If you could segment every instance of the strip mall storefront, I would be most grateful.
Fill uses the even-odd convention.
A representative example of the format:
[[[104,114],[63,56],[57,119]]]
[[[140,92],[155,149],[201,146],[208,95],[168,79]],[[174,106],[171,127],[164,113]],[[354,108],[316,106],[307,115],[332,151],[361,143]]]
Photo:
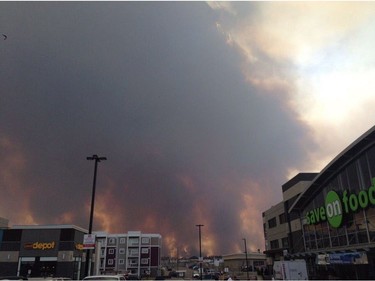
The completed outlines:
[[[74,279],[81,279],[83,272],[82,268],[83,256],[82,246],[83,237],[86,231],[75,226],[55,225],[49,225],[45,226],[16,226],[11,229],[4,229],[0,230],[0,276],[18,275],[30,277],[45,277],[49,276],[58,277],[68,277]]]
[[[303,258],[307,261],[310,279],[375,279],[375,126],[358,139],[333,160],[312,182],[289,210],[291,216],[296,215],[300,217],[302,225],[301,229],[292,233],[293,249],[291,258]]]

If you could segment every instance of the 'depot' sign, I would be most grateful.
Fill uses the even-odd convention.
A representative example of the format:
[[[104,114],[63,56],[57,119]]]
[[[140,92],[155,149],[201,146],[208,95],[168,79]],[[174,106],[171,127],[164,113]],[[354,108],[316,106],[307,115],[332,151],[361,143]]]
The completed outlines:
[[[42,242],[26,243],[24,246],[25,249],[32,250],[30,249],[37,250],[50,250],[55,248],[55,243],[54,241],[52,242]]]
[[[325,199],[325,205],[308,211],[305,216],[307,224],[317,224],[326,221],[334,228],[340,227],[343,221],[344,215],[356,212],[360,209],[364,209],[370,206],[375,206],[375,178],[372,178],[372,185],[368,189],[362,190],[357,193],[351,193],[346,190],[342,193],[341,197],[336,191],[329,191]]]

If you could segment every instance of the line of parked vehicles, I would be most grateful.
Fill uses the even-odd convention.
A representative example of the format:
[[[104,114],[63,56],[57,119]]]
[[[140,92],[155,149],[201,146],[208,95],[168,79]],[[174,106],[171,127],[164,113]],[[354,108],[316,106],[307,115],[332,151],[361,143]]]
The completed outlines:
[[[86,281],[103,280],[107,281],[130,280],[140,280],[139,276],[133,275],[95,275],[91,276],[88,276],[82,279]],[[71,278],[61,277],[29,277],[29,278],[22,276],[0,276],[0,281],[11,280],[22,280],[43,281],[65,281],[72,280]]]

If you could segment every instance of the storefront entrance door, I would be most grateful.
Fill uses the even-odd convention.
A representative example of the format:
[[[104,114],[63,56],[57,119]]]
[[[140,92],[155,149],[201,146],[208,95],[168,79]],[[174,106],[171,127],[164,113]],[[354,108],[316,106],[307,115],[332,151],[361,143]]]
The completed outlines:
[[[19,273],[21,276],[32,277],[44,277],[55,276],[56,273],[57,259],[56,257],[22,257],[24,258],[20,258],[20,262]]]

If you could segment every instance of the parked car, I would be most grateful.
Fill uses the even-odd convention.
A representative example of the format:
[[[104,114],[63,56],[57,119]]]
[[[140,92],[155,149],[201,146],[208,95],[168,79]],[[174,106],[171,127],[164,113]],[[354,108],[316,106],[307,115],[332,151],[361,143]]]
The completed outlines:
[[[91,276],[88,276],[83,279],[84,280],[93,280],[91,281],[98,280],[114,281],[117,280],[126,280],[124,276],[122,275],[95,275]]]
[[[0,280],[27,280],[27,278],[22,276],[0,276]]]
[[[71,278],[67,277],[46,277],[48,278],[43,278],[44,281],[59,281],[72,280]]]
[[[138,275],[134,274],[127,274],[125,277],[126,280],[140,280],[140,277]]]
[[[203,275],[203,278],[201,279],[208,280],[219,280],[219,274],[215,273],[209,273],[211,274],[207,274]]]

